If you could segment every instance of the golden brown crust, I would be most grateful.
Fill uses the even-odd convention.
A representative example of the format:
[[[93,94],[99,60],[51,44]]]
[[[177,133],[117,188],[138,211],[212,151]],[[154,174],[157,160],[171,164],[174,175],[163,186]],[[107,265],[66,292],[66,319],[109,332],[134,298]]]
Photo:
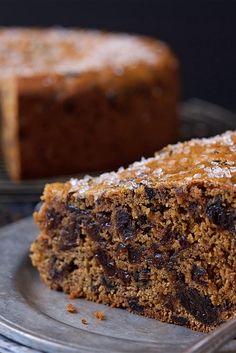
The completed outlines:
[[[225,188],[234,186],[236,183],[236,146],[236,132],[228,131],[221,135],[206,139],[193,139],[186,142],[168,146],[159,152],[153,157],[147,159],[143,158],[140,162],[135,162],[125,169],[121,168],[116,172],[107,173],[103,174],[96,178],[92,178],[88,176],[79,180],[75,179],[71,179],[71,186],[70,191],[78,194],[78,197],[94,197],[95,199],[103,194],[108,194],[115,191],[122,191],[139,189],[141,185],[145,188],[163,185],[170,186],[173,184],[188,185],[189,183],[196,184],[200,181],[207,182],[213,182],[223,184]],[[66,186],[61,185],[60,188],[69,188],[68,183]]]

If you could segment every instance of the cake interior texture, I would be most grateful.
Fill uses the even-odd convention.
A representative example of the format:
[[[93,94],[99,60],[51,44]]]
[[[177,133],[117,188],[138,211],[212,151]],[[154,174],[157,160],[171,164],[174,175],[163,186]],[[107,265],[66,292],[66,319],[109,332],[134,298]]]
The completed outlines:
[[[89,30],[55,29],[0,29],[0,103],[2,112],[3,152],[7,169],[12,179],[16,180],[61,175],[71,175],[76,173],[111,170],[122,165],[127,165],[142,156],[148,156],[168,143],[175,142],[177,135],[177,103],[179,99],[179,66],[176,57],[165,43],[145,37],[118,33],[118,34]]]
[[[35,220],[40,230],[38,237],[31,247],[32,264],[37,267],[43,280],[50,288],[63,291],[73,297],[83,297],[97,302],[125,308],[135,313],[166,322],[186,326],[192,329],[207,332],[236,314],[236,195],[235,191],[236,175],[236,132],[227,132],[222,135],[207,139],[197,139],[168,146],[151,158],[142,160],[131,165],[126,169],[121,168],[116,172],[106,173],[96,178],[86,177],[82,180],[72,179],[64,184],[57,183],[47,185],[44,192],[41,209],[35,215]]]

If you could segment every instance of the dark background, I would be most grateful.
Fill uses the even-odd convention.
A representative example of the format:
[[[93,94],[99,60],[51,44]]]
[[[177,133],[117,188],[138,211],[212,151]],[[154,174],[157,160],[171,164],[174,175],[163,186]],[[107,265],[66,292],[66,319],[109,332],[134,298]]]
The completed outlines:
[[[67,26],[77,26],[140,33],[156,36],[168,42],[181,60],[183,89],[182,93],[183,99],[191,97],[198,97],[219,104],[236,111],[236,1],[191,0],[187,1],[168,0],[60,0],[0,0],[0,25],[5,26],[15,25],[40,26],[58,25]]]

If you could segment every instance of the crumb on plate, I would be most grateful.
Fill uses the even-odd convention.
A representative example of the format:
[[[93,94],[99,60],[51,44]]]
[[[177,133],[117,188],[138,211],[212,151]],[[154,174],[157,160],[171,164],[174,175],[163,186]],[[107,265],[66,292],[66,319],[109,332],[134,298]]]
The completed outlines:
[[[106,318],[105,313],[102,311],[96,311],[94,314],[94,317],[95,315],[96,319],[101,320],[105,320]]]
[[[81,320],[82,324],[87,325],[88,325],[88,321],[86,319],[82,318]]]
[[[66,305],[66,308],[67,312],[72,313],[77,313],[77,310],[73,304],[69,303]]]

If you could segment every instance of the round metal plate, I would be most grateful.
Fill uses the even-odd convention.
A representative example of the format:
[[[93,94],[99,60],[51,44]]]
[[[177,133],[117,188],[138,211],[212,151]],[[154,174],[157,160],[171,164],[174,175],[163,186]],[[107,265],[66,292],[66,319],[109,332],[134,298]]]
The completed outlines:
[[[115,309],[81,299],[77,299],[72,301],[78,310],[78,314],[70,314],[65,309],[66,304],[72,302],[62,293],[49,290],[39,279],[38,273],[31,265],[29,257],[29,247],[38,232],[31,219],[27,219],[3,228],[0,232],[0,271],[1,275],[0,288],[0,333],[16,341],[40,350],[51,352],[78,352],[82,353],[89,352],[99,353],[138,352],[182,352],[204,335],[179,326],[165,324],[158,321],[131,314],[121,309]],[[94,316],[94,312],[99,310],[105,312],[107,320],[99,321]],[[221,352],[235,352],[236,345],[233,341]],[[88,321],[88,326],[81,323],[82,317]]]

